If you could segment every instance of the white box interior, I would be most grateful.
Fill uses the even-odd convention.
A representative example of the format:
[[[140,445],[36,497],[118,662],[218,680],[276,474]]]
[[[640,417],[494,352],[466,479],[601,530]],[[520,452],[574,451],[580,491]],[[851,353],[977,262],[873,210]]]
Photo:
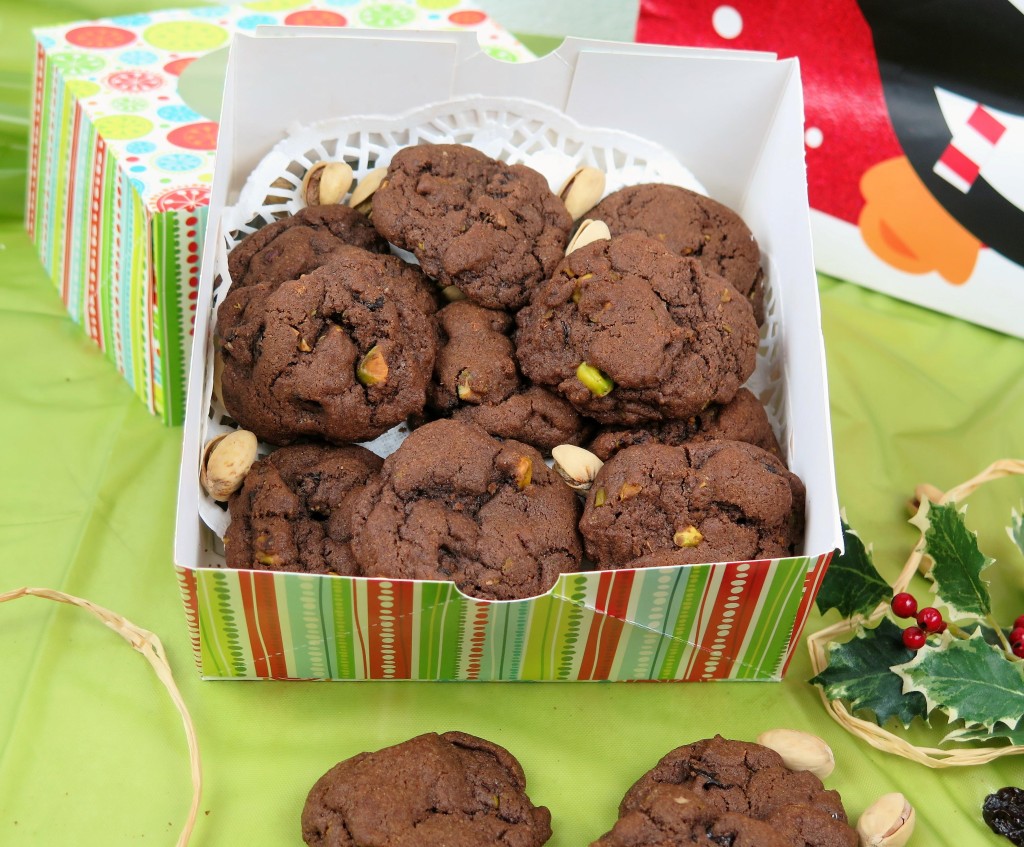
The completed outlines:
[[[388,33],[315,29],[276,28],[253,36],[237,35],[233,41],[227,73],[191,360],[175,543],[175,562],[188,568],[212,564],[198,517],[198,472],[204,400],[203,387],[213,285],[213,258],[222,237],[218,219],[224,205],[235,201],[250,172],[292,124],[352,115],[397,113],[458,96],[513,96],[539,101],[560,110],[581,124],[632,132],[666,147],[703,182],[712,196],[735,209],[746,220],[771,262],[769,281],[782,314],[782,343],[777,365],[783,372],[788,437],[784,445],[789,465],[807,486],[807,522],[802,555],[818,555],[842,546],[834,475],[825,369],[816,280],[812,258],[804,160],[802,96],[797,62],[762,54],[656,47],[567,39],[555,52],[533,62],[510,65],[493,59],[481,50],[473,33]]]

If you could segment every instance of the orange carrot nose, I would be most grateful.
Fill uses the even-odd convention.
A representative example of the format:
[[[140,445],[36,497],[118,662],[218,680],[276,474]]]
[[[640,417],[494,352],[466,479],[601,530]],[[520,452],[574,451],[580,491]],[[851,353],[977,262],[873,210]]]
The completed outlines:
[[[876,164],[863,175],[860,186],[865,202],[858,223],[864,241],[877,256],[897,269],[914,274],[921,274],[935,271],[948,282],[961,285],[971,277],[982,243],[964,228],[938,203],[919,178],[906,157],[901,156]]]

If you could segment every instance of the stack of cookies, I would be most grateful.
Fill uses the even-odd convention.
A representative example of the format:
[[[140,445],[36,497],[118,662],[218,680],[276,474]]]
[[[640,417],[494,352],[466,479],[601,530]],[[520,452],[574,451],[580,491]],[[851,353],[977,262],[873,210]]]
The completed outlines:
[[[757,244],[739,216],[717,202],[674,185],[640,185],[619,190],[600,202],[568,188],[555,195],[539,173],[458,145],[420,145],[398,151],[369,199],[358,185],[349,204],[311,205],[244,238],[229,255],[230,290],[218,309],[215,338],[223,364],[219,396],[234,422],[277,450],[254,465],[231,498],[225,557],[230,567],[453,581],[466,593],[486,599],[515,599],[544,593],[561,574],[591,566],[610,569],[789,556],[802,533],[804,486],[786,468],[763,406],[743,385],[754,371],[763,307],[763,278]],[[571,486],[543,460],[559,445],[590,445],[591,475]],[[415,429],[384,462],[361,445],[402,424]],[[391,246],[414,254],[418,266],[390,253]]]

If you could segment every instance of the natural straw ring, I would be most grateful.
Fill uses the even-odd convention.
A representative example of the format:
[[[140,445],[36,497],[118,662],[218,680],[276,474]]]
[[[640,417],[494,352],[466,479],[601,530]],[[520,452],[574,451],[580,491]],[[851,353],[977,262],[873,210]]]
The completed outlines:
[[[931,747],[919,747],[867,720],[855,717],[840,700],[829,700],[822,689],[818,690],[827,711],[845,729],[877,749],[888,752],[933,768],[957,767],[983,764],[1003,756],[1024,753],[1024,746],[1016,745],[947,750]],[[1024,460],[1005,459],[996,462],[974,477],[944,493],[929,485],[918,486],[916,493],[919,500],[924,497],[938,504],[959,503],[984,484],[1007,476],[1024,474]],[[859,626],[879,620],[886,614],[890,604],[883,602],[867,616],[859,615],[841,621],[809,636],[806,641],[815,675],[821,674],[828,665],[827,644],[838,637],[856,632]],[[925,541],[923,529],[921,537],[893,585],[894,594],[905,590],[916,570],[928,571],[923,564]]]
[[[134,649],[145,657],[168,692],[183,721],[189,751],[193,791],[192,802],[188,818],[177,841],[177,847],[187,847],[197,818],[201,796],[202,782],[200,756],[196,734],[189,712],[176,685],[161,642],[155,634],[139,627],[114,612],[81,598],[61,592],[44,588],[24,587],[0,595],[0,604],[27,596],[33,596],[80,607],[88,611],[128,642]]]

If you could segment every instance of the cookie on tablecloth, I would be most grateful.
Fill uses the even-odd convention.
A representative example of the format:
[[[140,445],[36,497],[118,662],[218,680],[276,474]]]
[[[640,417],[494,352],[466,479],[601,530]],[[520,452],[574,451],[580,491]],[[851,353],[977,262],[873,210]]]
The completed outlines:
[[[436,351],[435,306],[431,286],[418,269],[393,256],[373,254],[355,247],[340,248],[328,263],[298,279],[285,282],[272,289],[268,283],[231,290],[218,310],[217,326],[224,362],[221,391],[226,409],[237,422],[267,442],[282,445],[310,436],[337,443],[370,440],[423,409]]]
[[[552,193],[544,177],[524,164],[508,165],[467,146],[452,144],[423,144],[398,150],[390,164],[385,178],[373,196],[372,221],[380,233],[397,246],[413,252],[424,271],[442,287],[455,286],[476,303],[493,309],[518,309],[526,303],[533,288],[546,279],[563,254],[573,222],[561,199]]]
[[[229,503],[231,522],[224,539],[226,564],[236,568],[358,575],[359,571],[349,547],[351,498],[381,467],[382,459],[363,447],[355,445],[337,446],[302,444],[278,449],[252,466],[241,488],[231,496]]]
[[[633,425],[645,422],[687,418],[704,410],[709,403],[728,403],[754,370],[759,336],[750,304],[723,278],[705,271],[696,260],[679,257],[653,239],[635,232],[607,240],[595,241],[570,253],[557,267],[552,278],[534,293],[530,305],[518,313],[517,355],[522,372],[535,383],[559,391],[578,411],[603,423]]]
[[[777,752],[755,743],[728,740],[717,736],[674,749],[628,790],[619,807],[619,819],[611,831],[593,843],[591,847],[663,847],[669,845],[710,847],[726,844],[735,847],[857,847],[858,833],[850,826],[838,792],[825,789],[818,777],[806,771],[790,771]]]
[[[517,599],[539,595],[550,589],[561,573],[578,571],[582,552],[577,530],[579,507],[576,496],[533,448],[515,441],[497,441],[476,425],[452,420],[438,420],[417,428],[385,462],[380,475],[365,486],[353,503],[353,552],[366,576],[400,579],[452,580],[465,594],[486,599]]]
[[[377,751],[361,753],[338,764],[321,777],[309,792],[301,818],[303,840],[310,847],[349,847],[372,844],[376,847],[416,847],[434,844],[449,847],[482,847],[486,845],[508,845],[512,847],[540,847],[551,838],[550,813],[546,807],[533,805],[526,793],[526,777],[520,764],[504,747],[460,731],[441,734],[429,733]]]
[[[377,233],[367,217],[344,205],[307,206],[294,214],[270,224],[247,236],[234,247],[228,256],[228,268],[234,288],[268,283],[272,286],[295,279],[325,264],[341,246],[350,245],[381,254],[389,252],[387,241]]]
[[[514,439],[531,445],[547,455],[555,445],[565,443],[580,444],[590,427],[570,404],[560,396],[544,388],[528,385],[519,372],[513,342],[509,336],[514,326],[514,319],[505,312],[486,309],[464,300],[446,306],[438,314],[441,338],[428,400],[436,413],[479,424],[492,436]]]
[[[724,405],[712,404],[701,412],[686,419],[659,423],[628,429],[613,427],[603,427],[587,447],[605,462],[621,449],[639,444],[658,443],[675,446],[691,441],[717,439],[741,441],[753,444],[781,458],[781,449],[763,405],[747,388],[741,388],[733,399]]]
[[[764,321],[763,272],[760,265],[760,250],[749,228],[738,214],[721,203],[682,187],[654,183],[626,187],[608,196],[586,214],[586,218],[605,221],[613,236],[637,231],[657,239],[676,254],[696,258],[707,270],[723,277],[751,302],[758,325]]]
[[[602,569],[768,559],[792,555],[802,535],[805,493],[803,484],[778,458],[753,445],[738,441],[693,442],[676,448],[652,443],[625,448],[603,465],[591,485],[580,525],[587,556]]]

